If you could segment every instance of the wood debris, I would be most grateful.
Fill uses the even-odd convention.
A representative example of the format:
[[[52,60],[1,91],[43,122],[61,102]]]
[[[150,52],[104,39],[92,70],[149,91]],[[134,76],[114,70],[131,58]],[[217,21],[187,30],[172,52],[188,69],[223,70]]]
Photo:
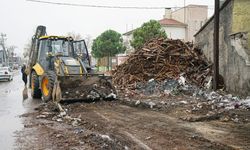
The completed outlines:
[[[113,72],[113,81],[116,86],[120,87],[133,88],[136,83],[140,82],[144,83],[151,79],[158,81],[163,81],[167,79],[178,79],[179,75],[183,73],[188,82],[195,84],[199,86],[204,86],[206,77],[211,75],[211,65],[207,61],[202,53],[200,49],[196,48],[191,42],[185,43],[180,40],[172,40],[160,38],[158,39],[153,39],[144,44],[144,46],[140,49],[135,50],[124,63],[118,66]]]

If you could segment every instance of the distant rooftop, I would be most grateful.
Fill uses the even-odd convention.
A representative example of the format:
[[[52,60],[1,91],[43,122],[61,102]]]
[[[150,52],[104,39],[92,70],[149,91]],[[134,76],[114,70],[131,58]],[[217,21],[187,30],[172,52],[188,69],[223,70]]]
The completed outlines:
[[[131,30],[125,33],[122,34],[124,35],[130,35],[137,29],[132,29],[134,30]]]
[[[172,26],[185,27],[188,25],[186,24],[185,24],[176,20],[172,19],[169,19],[165,18],[163,19],[162,19],[158,21],[161,25],[162,26]],[[132,30],[131,30],[123,34],[124,35],[131,35],[136,29]]]
[[[163,26],[181,26],[185,27],[188,25],[186,24],[185,24],[176,20],[172,19],[169,19],[166,18],[159,20],[159,23]]]

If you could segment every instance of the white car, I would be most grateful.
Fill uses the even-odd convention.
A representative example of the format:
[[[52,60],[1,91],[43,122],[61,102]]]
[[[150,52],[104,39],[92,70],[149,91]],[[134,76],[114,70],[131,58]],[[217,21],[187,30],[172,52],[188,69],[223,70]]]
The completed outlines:
[[[10,81],[13,80],[13,73],[11,69],[9,68],[11,67],[0,67],[0,80],[6,80]]]

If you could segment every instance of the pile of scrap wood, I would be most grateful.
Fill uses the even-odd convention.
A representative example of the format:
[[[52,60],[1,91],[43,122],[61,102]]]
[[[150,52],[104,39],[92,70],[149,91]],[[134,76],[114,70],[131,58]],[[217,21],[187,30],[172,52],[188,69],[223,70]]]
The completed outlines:
[[[185,43],[180,40],[172,40],[160,38],[158,39],[153,39],[144,44],[142,48],[135,50],[124,63],[120,65],[114,70],[113,75],[113,81],[116,86],[121,87],[131,88],[135,87],[135,84],[139,82],[142,83],[146,82],[151,79],[158,81],[163,81],[167,79],[176,79],[181,75],[179,74],[184,74],[188,82],[195,84],[199,86],[203,86],[207,81],[207,77],[211,75],[211,66],[206,60],[200,49],[194,47],[192,43]]]

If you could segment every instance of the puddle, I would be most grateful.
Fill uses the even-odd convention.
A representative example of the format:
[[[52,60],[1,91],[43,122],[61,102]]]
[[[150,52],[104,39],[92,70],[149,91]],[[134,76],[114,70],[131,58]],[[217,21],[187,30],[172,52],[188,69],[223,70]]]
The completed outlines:
[[[23,127],[22,121],[20,117],[18,116],[29,110],[33,109],[39,102],[40,101],[35,101],[30,98],[23,102],[23,98],[22,94],[24,86],[24,85],[21,79],[21,74],[19,74],[15,76],[14,77],[13,81],[9,82],[0,82],[0,123],[1,121],[0,128],[0,141],[1,149],[13,149],[15,144],[15,131],[21,130]]]

